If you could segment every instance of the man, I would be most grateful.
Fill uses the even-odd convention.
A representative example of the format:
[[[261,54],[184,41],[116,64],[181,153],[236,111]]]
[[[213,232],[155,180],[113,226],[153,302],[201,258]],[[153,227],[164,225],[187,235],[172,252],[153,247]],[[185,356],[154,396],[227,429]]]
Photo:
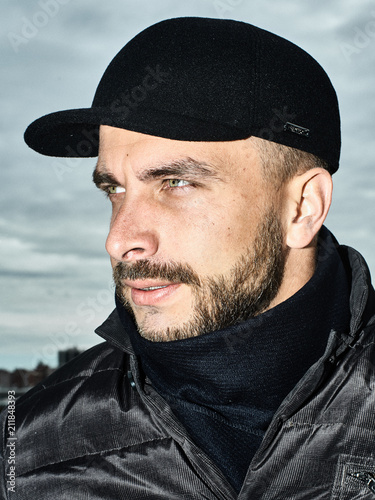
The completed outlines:
[[[284,39],[243,22],[183,17],[165,21],[148,28],[127,44],[109,65],[99,85],[91,108],[54,113],[39,119],[27,128],[24,140],[39,153],[54,156],[99,156],[93,182],[107,194],[113,209],[107,245],[116,285],[116,310],[96,332],[106,340],[63,367],[17,402],[16,498],[212,499],[331,499],[373,498],[375,492],[374,421],[374,294],[366,264],[356,251],[339,245],[323,224],[331,203],[332,175],[338,168],[340,145],[339,113],[335,92],[325,72],[307,53]],[[7,435],[3,450],[4,478],[9,473]],[[1,498],[12,498],[5,482]]]

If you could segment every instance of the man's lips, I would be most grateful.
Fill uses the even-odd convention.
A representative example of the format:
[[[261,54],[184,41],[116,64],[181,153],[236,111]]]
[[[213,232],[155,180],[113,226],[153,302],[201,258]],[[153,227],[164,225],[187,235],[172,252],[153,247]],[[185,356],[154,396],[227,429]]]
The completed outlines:
[[[177,284],[172,282],[150,279],[148,280],[124,280],[122,281],[123,285],[124,285],[130,288],[138,289],[159,288]]]
[[[123,284],[131,289],[131,296],[133,303],[137,306],[155,306],[167,299],[179,288],[181,284],[154,280],[124,280]]]

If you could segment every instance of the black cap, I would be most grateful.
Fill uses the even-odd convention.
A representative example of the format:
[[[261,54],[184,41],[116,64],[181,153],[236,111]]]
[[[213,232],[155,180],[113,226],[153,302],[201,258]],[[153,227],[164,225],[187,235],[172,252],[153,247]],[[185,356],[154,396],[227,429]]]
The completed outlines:
[[[91,108],[77,109],[57,112],[42,117],[32,123],[25,132],[25,141],[31,148],[45,155],[67,157],[90,157],[98,155],[98,130],[100,123],[165,138],[188,141],[229,141],[247,138],[252,135],[314,154],[327,162],[331,173],[338,169],[340,149],[340,120],[336,93],[325,71],[310,55],[294,44],[276,35],[246,23],[231,20],[200,18],[177,18],[160,22],[139,33],[116,55],[106,70],[98,86]]]

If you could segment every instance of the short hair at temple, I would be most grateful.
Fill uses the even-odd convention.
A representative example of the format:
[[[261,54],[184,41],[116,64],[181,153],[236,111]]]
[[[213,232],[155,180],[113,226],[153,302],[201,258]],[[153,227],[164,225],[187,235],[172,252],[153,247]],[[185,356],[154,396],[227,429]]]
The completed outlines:
[[[310,153],[252,136],[250,139],[252,143],[259,152],[265,177],[265,181],[270,183],[277,190],[281,188],[283,184],[296,175],[301,174],[313,168],[321,167],[329,171],[328,163],[322,159]]]

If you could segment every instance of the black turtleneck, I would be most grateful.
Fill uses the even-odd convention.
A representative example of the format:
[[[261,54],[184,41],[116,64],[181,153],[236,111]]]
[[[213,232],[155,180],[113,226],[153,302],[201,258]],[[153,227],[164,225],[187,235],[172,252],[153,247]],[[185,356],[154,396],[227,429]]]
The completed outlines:
[[[320,241],[316,270],[311,280],[292,297],[270,310],[241,324],[193,338],[168,342],[150,342],[139,335],[130,316],[117,300],[117,308],[122,322],[128,333],[143,370],[155,388],[167,401],[192,438],[214,461],[221,469],[238,493],[241,487],[249,465],[277,408],[312,364],[318,360],[324,352],[329,334],[333,330],[346,333],[349,329],[349,285],[344,267],[331,234],[323,227],[320,236]]]

